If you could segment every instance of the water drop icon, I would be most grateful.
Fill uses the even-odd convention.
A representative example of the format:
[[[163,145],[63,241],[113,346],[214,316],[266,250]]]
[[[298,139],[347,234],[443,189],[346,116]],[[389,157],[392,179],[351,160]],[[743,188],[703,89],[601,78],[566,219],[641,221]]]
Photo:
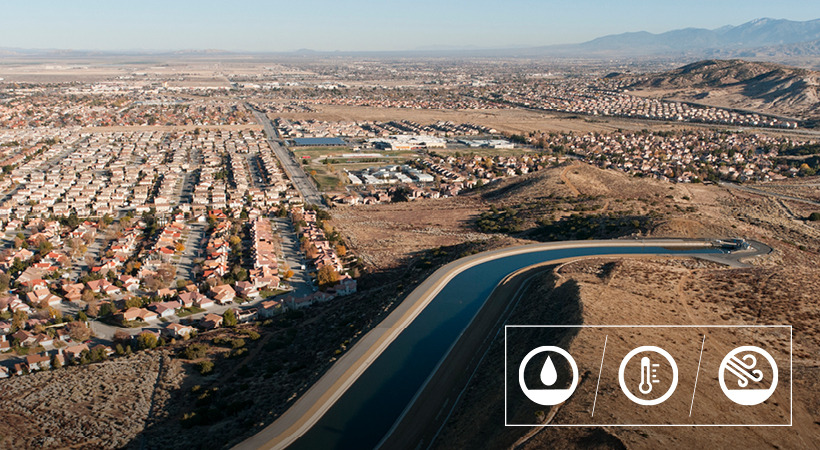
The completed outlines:
[[[540,376],[542,382],[547,386],[552,386],[557,380],[557,372],[555,367],[549,355],[541,371]]]
[[[532,401],[541,405],[550,406],[559,404],[567,400],[575,390],[578,384],[578,368],[572,356],[565,350],[559,347],[551,346],[541,346],[530,351],[519,365],[518,376],[519,385],[526,396]],[[528,362],[535,356],[545,352],[550,352],[554,355],[558,355],[566,360],[570,367],[572,372],[572,381],[570,386],[566,389],[554,388],[558,378],[556,368],[549,354],[540,372],[540,381],[549,388],[547,389],[542,388],[532,389],[527,388],[525,380],[525,374]]]

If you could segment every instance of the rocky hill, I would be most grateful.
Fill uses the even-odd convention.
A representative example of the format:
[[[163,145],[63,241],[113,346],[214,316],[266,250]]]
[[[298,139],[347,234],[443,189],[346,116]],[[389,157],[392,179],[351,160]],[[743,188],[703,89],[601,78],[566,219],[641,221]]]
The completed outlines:
[[[638,77],[631,76],[623,79],[624,85],[631,90],[639,90],[658,91],[666,97],[724,107],[754,110],[762,112],[808,119],[817,119],[820,115],[820,93],[817,88],[820,83],[820,72],[774,64],[739,60],[706,60],[690,64],[671,71]]]

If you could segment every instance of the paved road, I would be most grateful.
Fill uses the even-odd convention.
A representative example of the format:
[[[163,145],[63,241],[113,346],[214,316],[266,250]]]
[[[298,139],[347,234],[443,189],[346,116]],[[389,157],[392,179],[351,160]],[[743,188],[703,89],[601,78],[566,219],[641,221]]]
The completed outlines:
[[[187,240],[184,245],[185,249],[182,253],[179,262],[176,264],[177,270],[176,280],[194,280],[194,266],[193,259],[199,257],[206,243],[205,236],[207,225],[199,223],[188,224],[190,229]]]
[[[308,176],[304,171],[300,163],[297,159],[283,144],[272,124],[270,120],[265,114],[246,105],[254,114],[258,123],[262,125],[270,145],[283,167],[285,172],[291,180],[295,188],[300,192],[306,203],[320,206],[324,206],[323,198],[316,187]]]
[[[285,263],[294,271],[294,275],[290,280],[290,284],[294,290],[292,293],[296,298],[304,296],[314,292],[312,279],[306,266],[306,270],[302,270],[300,266],[306,263],[297,237],[294,229],[289,219],[285,218],[274,218],[270,220],[276,228],[282,239],[282,250],[284,255]]]
[[[421,284],[381,323],[369,332],[333,365],[301,398],[273,423],[254,436],[237,445],[236,449],[282,448],[287,447],[310,429],[378,357],[421,312],[438,293],[456,274],[481,263],[517,254],[563,248],[598,247],[627,247],[650,246],[673,247],[711,246],[709,242],[668,239],[631,241],[627,240],[562,242],[539,244],[496,250],[462,258],[439,269]]]
[[[87,259],[92,259],[96,262],[99,261],[101,254],[103,245],[106,240],[106,230],[97,230],[95,234],[95,238],[93,242],[88,245],[85,253],[72,261],[72,267],[68,277],[75,282],[83,273],[87,272],[91,269],[86,262]]]

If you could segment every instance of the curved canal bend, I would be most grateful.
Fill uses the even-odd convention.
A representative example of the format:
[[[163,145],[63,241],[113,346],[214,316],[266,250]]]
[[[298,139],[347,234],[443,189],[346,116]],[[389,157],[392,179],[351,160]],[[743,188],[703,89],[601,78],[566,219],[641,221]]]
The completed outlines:
[[[380,324],[369,332],[335,364],[327,373],[275,422],[235,447],[241,449],[272,448],[312,449],[373,448],[381,441],[476,314],[495,287],[510,274],[525,268],[558,260],[590,256],[649,255],[681,257],[724,253],[708,241],[664,240],[648,240],[574,241],[530,245],[486,252],[460,259],[439,269],[420,285]]]

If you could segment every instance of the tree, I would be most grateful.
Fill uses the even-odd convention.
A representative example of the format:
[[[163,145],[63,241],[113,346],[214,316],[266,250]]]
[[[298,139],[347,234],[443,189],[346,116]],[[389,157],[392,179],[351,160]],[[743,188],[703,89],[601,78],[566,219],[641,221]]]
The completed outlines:
[[[125,345],[129,344],[132,338],[131,335],[123,330],[117,330],[113,336],[113,340],[118,343],[127,344]]]
[[[111,302],[105,302],[100,306],[99,311],[99,315],[105,317],[103,316],[113,315],[117,313],[118,311],[115,305]]]
[[[81,298],[84,302],[89,303],[93,302],[96,299],[95,294],[91,289],[86,287],[82,292],[81,297]]]
[[[307,245],[305,252],[307,258],[310,259],[314,259],[318,257],[318,250],[314,244],[312,243],[311,243]]]
[[[85,314],[88,316],[96,317],[99,316],[100,310],[98,303],[95,298],[95,300],[88,302]]]
[[[69,323],[66,328],[72,340],[82,342],[90,339],[92,333],[91,330],[87,325],[87,324],[81,321],[75,321]]]
[[[319,269],[317,276],[317,281],[320,287],[329,287],[335,285],[339,281],[340,277],[339,273],[331,266],[326,265]]]
[[[813,221],[820,221],[820,212],[814,212],[809,215],[808,220]]]
[[[152,349],[156,347],[158,343],[158,339],[153,333],[147,332],[143,332],[138,335],[137,340],[137,344],[140,349]]]
[[[16,330],[22,329],[25,323],[28,319],[27,314],[23,311],[17,311],[13,313],[12,322],[12,327]]]
[[[53,248],[53,244],[49,241],[44,239],[39,243],[38,248],[38,253],[41,255],[45,255],[50,252]]]
[[[69,216],[65,219],[65,226],[72,229],[76,228],[80,223],[79,217],[77,216],[76,212],[72,211]]]
[[[335,248],[336,254],[340,257],[344,257],[346,254],[347,249],[346,248],[344,245],[340,244],[337,244]]]
[[[137,308],[142,307],[143,303],[142,299],[138,297],[131,297],[125,300],[125,307],[128,308],[133,308],[131,307]]]
[[[176,267],[173,265],[167,263],[163,263],[157,270],[157,274],[161,279],[165,286],[169,285],[176,277]]]
[[[5,293],[9,288],[11,282],[11,278],[8,274],[4,272],[0,272],[0,292],[1,292]]]
[[[240,266],[236,266],[231,272],[233,275],[235,280],[238,281],[246,281],[248,278],[248,271]]]
[[[232,309],[229,309],[224,312],[222,317],[223,321],[222,325],[225,327],[233,327],[237,325],[238,321],[234,312]]]

